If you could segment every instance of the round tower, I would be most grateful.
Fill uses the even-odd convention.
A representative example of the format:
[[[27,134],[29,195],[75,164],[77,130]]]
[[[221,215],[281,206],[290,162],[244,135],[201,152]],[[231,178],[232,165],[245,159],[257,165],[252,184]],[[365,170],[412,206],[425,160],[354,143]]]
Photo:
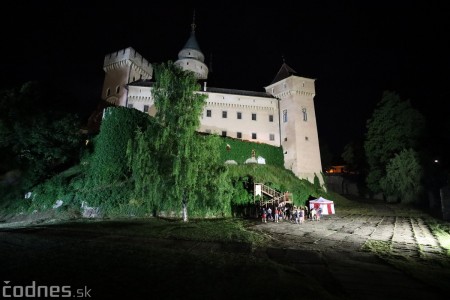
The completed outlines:
[[[204,62],[204,56],[200,48],[196,39],[195,32],[196,25],[195,24],[195,14],[194,19],[191,25],[191,33],[189,38],[183,48],[179,51],[178,56],[178,60],[174,63],[184,70],[190,71],[194,73],[197,79],[205,80],[208,76],[208,68]]]

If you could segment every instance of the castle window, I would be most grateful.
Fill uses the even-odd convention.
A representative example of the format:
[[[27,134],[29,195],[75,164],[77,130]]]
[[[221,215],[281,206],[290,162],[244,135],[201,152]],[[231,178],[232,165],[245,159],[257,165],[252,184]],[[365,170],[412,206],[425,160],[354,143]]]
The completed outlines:
[[[257,134],[256,133],[252,133],[252,139],[257,139]]]
[[[207,110],[206,112],[206,116],[209,117],[211,117],[212,113],[211,114],[211,110]]]
[[[120,86],[117,86],[116,89],[116,94],[118,94],[120,90]]]
[[[287,110],[283,110],[283,122],[287,122],[288,120]]]
[[[110,96],[110,89],[108,88],[106,92],[106,95],[107,97]]]
[[[275,135],[273,134],[269,134],[269,139],[270,141],[274,141],[275,139]]]
[[[269,115],[269,122],[273,122],[273,115]]]
[[[147,113],[148,113],[149,109],[149,106],[148,105],[144,105],[144,112]]]
[[[222,131],[222,137],[226,137],[227,135],[227,131]]]
[[[302,108],[303,117],[303,121],[307,122],[305,121],[307,121],[307,112],[306,108]]]
[[[136,81],[135,76],[133,76],[133,82]]]
[[[256,121],[257,120],[256,115],[256,113],[252,113],[252,120]]]
[[[127,107],[129,108],[133,108],[133,104],[128,104]]]
[[[222,118],[227,118],[227,111],[222,111]]]
[[[242,113],[241,112],[237,112],[237,119],[242,119]]]
[[[242,139],[242,132],[237,132],[237,138]]]
[[[308,141],[309,139],[306,135],[305,137],[305,141]]]
[[[285,137],[284,141],[287,141],[287,137]]]

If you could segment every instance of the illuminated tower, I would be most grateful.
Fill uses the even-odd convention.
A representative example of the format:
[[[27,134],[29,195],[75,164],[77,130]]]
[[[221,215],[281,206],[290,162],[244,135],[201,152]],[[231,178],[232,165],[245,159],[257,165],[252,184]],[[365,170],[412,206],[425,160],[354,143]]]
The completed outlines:
[[[128,94],[127,85],[132,82],[139,80],[151,79],[153,70],[152,65],[144,58],[132,48],[128,46],[128,48],[111,53],[105,56],[103,68],[105,72],[105,76],[101,98],[115,105],[122,106],[127,106]]]
[[[193,22],[191,25],[191,32],[190,36],[188,40],[184,46],[178,54],[178,60],[174,63],[179,66],[184,70],[192,71],[198,79],[207,79],[208,75],[208,68],[204,62],[204,56],[200,48],[196,39],[195,32],[196,25],[195,24],[195,15],[194,13]]]
[[[322,170],[314,104],[315,88],[313,79],[296,76],[296,72],[285,63],[284,63],[270,85],[265,88],[266,92],[276,97],[279,101],[280,143],[283,148],[285,168],[292,170],[294,174],[300,178],[305,178],[314,183],[314,178],[315,174],[323,185],[323,179],[321,173]]]

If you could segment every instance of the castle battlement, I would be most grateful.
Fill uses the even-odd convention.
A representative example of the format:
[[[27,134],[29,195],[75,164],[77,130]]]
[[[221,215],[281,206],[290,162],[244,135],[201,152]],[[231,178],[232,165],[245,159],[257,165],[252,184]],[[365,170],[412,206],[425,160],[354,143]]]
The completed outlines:
[[[131,62],[135,65],[140,68],[151,76],[153,72],[153,68],[150,62],[149,62],[140,54],[136,50],[129,46],[128,48],[117,51],[106,55],[104,61],[104,69],[116,68],[114,66],[120,66],[124,64],[128,65],[130,64],[125,62],[127,61]]]

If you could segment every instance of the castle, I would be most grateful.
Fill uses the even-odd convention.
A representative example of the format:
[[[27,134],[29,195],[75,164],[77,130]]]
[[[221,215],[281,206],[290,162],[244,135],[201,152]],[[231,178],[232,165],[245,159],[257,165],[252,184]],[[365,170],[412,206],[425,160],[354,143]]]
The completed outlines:
[[[201,124],[198,131],[260,143],[264,143],[283,148],[285,168],[291,170],[298,177],[313,182],[316,175],[323,185],[322,170],[314,103],[315,90],[314,79],[297,76],[294,70],[284,63],[270,84],[264,88],[265,92],[237,90],[211,87],[207,86],[208,68],[204,61],[204,55],[201,51],[195,35],[195,23],[192,28],[189,38],[184,46],[179,52],[175,64],[186,70],[192,71],[201,83],[200,93],[207,95],[206,105],[201,116]],[[152,92],[152,77],[153,71],[151,63],[130,47],[105,56],[103,68],[105,72],[105,76],[101,99],[113,105],[134,108],[153,116],[156,112]]]

